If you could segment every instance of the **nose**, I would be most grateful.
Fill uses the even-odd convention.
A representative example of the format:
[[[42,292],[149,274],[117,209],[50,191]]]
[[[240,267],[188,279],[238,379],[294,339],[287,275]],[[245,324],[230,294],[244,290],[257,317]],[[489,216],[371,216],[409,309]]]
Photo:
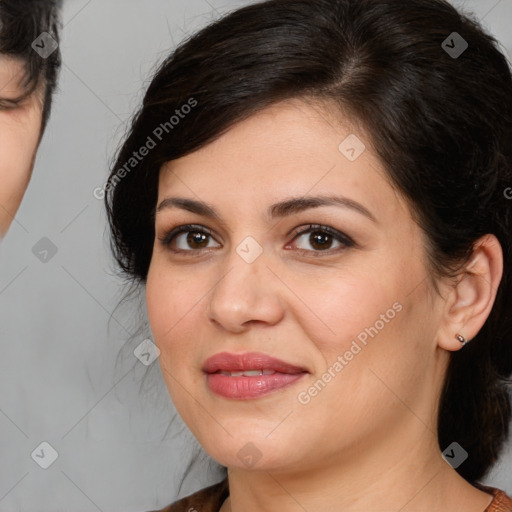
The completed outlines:
[[[208,313],[209,321],[228,331],[237,333],[242,332],[255,323],[261,323],[271,325],[277,324],[284,317],[284,301],[279,289],[282,285],[275,275],[267,266],[268,262],[264,251],[255,261],[249,262],[245,261],[234,249],[226,261],[226,271],[214,287],[209,297]]]

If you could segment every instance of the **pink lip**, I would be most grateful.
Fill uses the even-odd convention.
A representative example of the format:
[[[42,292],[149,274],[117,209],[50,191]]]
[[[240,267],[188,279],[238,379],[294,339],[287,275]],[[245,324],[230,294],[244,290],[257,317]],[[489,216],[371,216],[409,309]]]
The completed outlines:
[[[305,369],[266,355],[261,353],[251,352],[253,353],[234,354],[226,352],[222,352],[214,355],[206,360],[202,368],[205,373],[214,373],[220,371],[242,371],[258,369],[262,369],[273,370],[280,373],[293,374],[305,372]]]
[[[234,354],[223,352],[206,359],[202,369],[207,375],[208,386],[211,391],[223,397],[235,399],[246,399],[257,398],[289,385],[301,378],[309,372],[305,369],[272,357],[259,353]],[[227,372],[246,371],[250,370],[264,370],[277,372],[273,374],[253,376],[236,376],[222,375],[221,371]]]

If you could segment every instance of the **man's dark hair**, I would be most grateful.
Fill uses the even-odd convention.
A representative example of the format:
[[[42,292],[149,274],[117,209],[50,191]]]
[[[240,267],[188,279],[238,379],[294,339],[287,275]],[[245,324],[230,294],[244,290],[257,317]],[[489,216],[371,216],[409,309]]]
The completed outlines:
[[[63,0],[1,0],[0,5],[0,54],[23,60],[25,67],[25,75],[22,82],[27,93],[31,93],[41,86],[45,87],[43,110],[42,129],[45,127],[50,114],[53,93],[56,87],[58,74],[61,63],[61,55],[58,47],[47,58],[43,58],[40,54],[33,49],[32,44],[42,33],[46,32],[59,44],[60,15],[59,15]]]

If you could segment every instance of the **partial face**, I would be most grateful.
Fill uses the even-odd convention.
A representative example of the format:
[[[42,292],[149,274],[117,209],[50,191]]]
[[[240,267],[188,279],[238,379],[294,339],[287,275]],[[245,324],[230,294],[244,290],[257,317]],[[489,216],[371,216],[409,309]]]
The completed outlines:
[[[18,209],[29,182],[40,137],[42,116],[41,90],[23,99],[24,91],[21,83],[23,76],[23,65],[21,61],[0,55],[0,238],[5,235]]]
[[[436,330],[440,311],[428,283],[424,239],[403,199],[391,188],[364,132],[298,100],[281,103],[247,119],[205,148],[165,165],[160,176],[155,244],[146,287],[148,314],[167,388],[180,415],[207,452],[224,466],[271,469],[310,468],[353,460],[389,439],[407,435],[407,428],[424,428],[417,416],[434,429],[435,398],[441,386],[436,357]],[[352,138],[341,144],[352,133],[367,147],[362,154]]]

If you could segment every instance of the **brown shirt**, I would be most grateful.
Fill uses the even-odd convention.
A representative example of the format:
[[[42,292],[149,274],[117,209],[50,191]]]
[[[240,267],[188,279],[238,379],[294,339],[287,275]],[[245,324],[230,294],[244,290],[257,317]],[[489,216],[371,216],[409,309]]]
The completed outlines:
[[[195,493],[173,503],[165,508],[155,512],[218,512],[223,503],[229,494],[228,482],[227,478],[218,483],[200,490]],[[493,500],[483,512],[512,512],[512,499],[503,491],[493,487],[486,486],[479,484],[478,488],[494,496]]]

